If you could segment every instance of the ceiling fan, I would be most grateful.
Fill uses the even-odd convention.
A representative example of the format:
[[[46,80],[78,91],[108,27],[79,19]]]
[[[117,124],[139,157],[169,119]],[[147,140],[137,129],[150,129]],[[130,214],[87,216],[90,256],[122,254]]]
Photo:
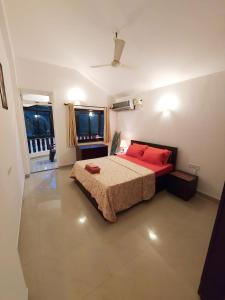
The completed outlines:
[[[90,67],[92,68],[110,67],[109,66],[116,68],[114,67],[119,67],[130,68],[130,66],[126,65],[120,63],[120,59],[122,55],[125,44],[125,41],[121,39],[118,38],[118,34],[116,31],[115,36],[115,40],[114,38],[115,43],[114,54],[113,60],[110,64],[94,65]]]

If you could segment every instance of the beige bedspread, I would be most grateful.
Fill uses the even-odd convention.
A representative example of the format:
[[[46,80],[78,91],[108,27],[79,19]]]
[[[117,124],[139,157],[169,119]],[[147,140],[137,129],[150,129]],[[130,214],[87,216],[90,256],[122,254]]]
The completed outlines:
[[[90,193],[95,199],[98,204],[98,207],[102,212],[105,218],[111,222],[116,222],[116,213],[126,209],[141,201],[150,199],[155,194],[155,175],[153,171],[116,156],[109,156],[107,157],[98,158],[89,160],[77,161],[74,165],[71,174],[71,178],[76,178]],[[92,162],[101,168],[100,174],[91,174],[85,169],[85,165]]]

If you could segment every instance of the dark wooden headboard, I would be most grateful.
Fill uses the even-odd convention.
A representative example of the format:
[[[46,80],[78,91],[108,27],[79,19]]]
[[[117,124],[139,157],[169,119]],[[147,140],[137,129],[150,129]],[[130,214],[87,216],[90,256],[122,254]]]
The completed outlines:
[[[173,165],[175,170],[176,165],[177,155],[178,148],[177,147],[173,147],[165,145],[156,144],[147,142],[132,140],[131,139],[131,144],[135,143],[138,144],[143,144],[151,147],[163,149],[167,149],[171,151],[171,155],[168,161],[168,163],[174,164]]]

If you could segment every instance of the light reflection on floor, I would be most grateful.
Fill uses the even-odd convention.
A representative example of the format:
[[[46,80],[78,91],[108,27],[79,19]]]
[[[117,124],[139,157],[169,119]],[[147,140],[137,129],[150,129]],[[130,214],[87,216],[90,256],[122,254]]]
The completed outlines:
[[[119,215],[117,223],[111,224],[106,222],[70,177],[71,168],[60,168],[52,171],[34,173],[28,178],[26,178],[23,203],[19,243],[19,251],[25,278],[29,293],[29,300],[81,300],[162,300],[166,299],[179,300],[199,300],[197,292],[201,274],[218,205],[197,195],[188,202],[169,194],[165,191],[157,194],[151,201],[140,204]]]

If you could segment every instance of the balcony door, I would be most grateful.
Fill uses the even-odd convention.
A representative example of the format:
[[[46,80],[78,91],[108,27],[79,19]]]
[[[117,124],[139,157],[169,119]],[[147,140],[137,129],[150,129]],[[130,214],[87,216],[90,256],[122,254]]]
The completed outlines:
[[[32,154],[36,154],[42,151],[42,152],[50,150],[51,145],[54,144],[54,129],[53,122],[52,107],[44,105],[32,105],[34,106],[24,107],[24,112],[26,131],[27,136],[29,153]]]
[[[50,100],[50,96],[27,93],[22,95],[24,116],[28,148],[30,161],[30,169],[31,173],[53,169],[57,167],[56,156],[56,150],[54,128],[54,124],[52,103]]]

